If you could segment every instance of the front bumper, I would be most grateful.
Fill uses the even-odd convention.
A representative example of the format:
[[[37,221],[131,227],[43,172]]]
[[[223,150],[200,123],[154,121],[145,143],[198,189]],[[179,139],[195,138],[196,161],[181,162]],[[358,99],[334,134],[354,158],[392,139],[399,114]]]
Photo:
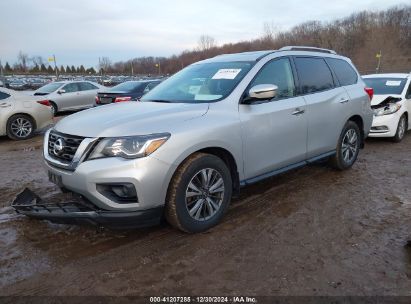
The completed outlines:
[[[83,143],[88,147],[93,144],[93,139],[85,138],[78,149],[80,156],[76,154],[71,165],[64,168],[48,154],[48,133],[46,133],[44,151],[45,161],[45,165],[49,173],[58,177],[60,187],[83,196],[100,209],[108,211],[121,211],[126,212],[145,210],[163,206],[165,202],[168,186],[176,166],[157,159],[151,156],[130,160],[115,157],[90,160],[84,160],[84,155],[87,155],[89,148],[85,148],[81,153]],[[122,184],[124,183],[132,184],[135,188],[137,195],[137,200],[133,202],[123,203],[114,200],[100,191],[98,185],[105,185]]]
[[[395,112],[397,113],[386,115],[378,116],[374,116],[373,121],[373,122],[369,135],[369,137],[394,137],[396,133],[398,125],[399,120],[402,114],[403,113]]]
[[[30,190],[26,188],[13,200],[12,205],[16,212],[27,216],[33,218],[50,221],[55,223],[66,224],[86,224],[106,227],[112,229],[131,229],[152,226],[160,224],[163,213],[163,207],[151,208],[151,209],[128,212],[99,210],[81,198],[67,202],[57,203],[47,203]]]

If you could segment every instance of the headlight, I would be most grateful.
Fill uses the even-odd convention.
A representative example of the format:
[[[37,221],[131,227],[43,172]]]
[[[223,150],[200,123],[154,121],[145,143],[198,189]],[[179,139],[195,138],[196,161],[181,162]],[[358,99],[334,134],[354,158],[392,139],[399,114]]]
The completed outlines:
[[[139,158],[147,156],[154,152],[167,141],[170,136],[170,133],[162,133],[160,134],[155,134],[143,136],[136,136],[113,138],[105,138],[101,140],[93,150],[88,158],[89,160],[94,159],[109,157],[120,157],[124,158],[129,159]]]
[[[380,116],[385,115],[392,114],[396,112],[401,108],[401,104],[396,103],[392,103],[383,107],[375,109],[374,111],[374,115],[376,116]]]

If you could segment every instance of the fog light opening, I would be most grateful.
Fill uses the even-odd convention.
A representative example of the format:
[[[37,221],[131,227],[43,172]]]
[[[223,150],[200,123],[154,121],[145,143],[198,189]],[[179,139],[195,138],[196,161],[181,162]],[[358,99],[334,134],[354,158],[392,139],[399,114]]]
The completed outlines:
[[[136,203],[138,202],[136,190],[135,186],[131,183],[118,183],[114,184],[97,184],[97,191],[109,199],[115,202],[120,204],[129,203]]]

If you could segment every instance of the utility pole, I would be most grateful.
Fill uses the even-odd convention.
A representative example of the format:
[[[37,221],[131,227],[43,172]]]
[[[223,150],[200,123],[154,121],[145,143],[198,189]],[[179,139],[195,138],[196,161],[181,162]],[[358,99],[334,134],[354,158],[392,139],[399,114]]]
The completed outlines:
[[[380,50],[378,54],[376,54],[376,58],[378,59],[377,67],[376,68],[376,73],[378,74],[380,70],[381,60],[382,55],[382,51]]]
[[[56,76],[57,80],[59,79],[59,75],[57,67],[56,58],[54,54],[53,53],[53,58],[55,69]]]
[[[133,64],[133,60],[131,60],[131,76],[134,76],[134,69]]]

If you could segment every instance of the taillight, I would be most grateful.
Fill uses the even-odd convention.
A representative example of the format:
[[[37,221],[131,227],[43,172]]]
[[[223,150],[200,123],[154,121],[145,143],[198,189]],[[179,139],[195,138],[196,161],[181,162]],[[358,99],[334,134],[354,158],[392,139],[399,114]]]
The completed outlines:
[[[99,104],[100,102],[99,98],[96,94],[95,99],[96,104]]]
[[[42,105],[50,107],[51,105],[50,101],[48,100],[43,100],[41,101],[37,101],[37,103],[42,104]]]
[[[124,102],[129,101],[133,98],[129,97],[116,97],[114,101],[115,103],[118,102]]]
[[[367,94],[368,94],[370,101],[372,100],[374,93],[374,92],[373,88],[367,87],[364,88],[364,89]]]

